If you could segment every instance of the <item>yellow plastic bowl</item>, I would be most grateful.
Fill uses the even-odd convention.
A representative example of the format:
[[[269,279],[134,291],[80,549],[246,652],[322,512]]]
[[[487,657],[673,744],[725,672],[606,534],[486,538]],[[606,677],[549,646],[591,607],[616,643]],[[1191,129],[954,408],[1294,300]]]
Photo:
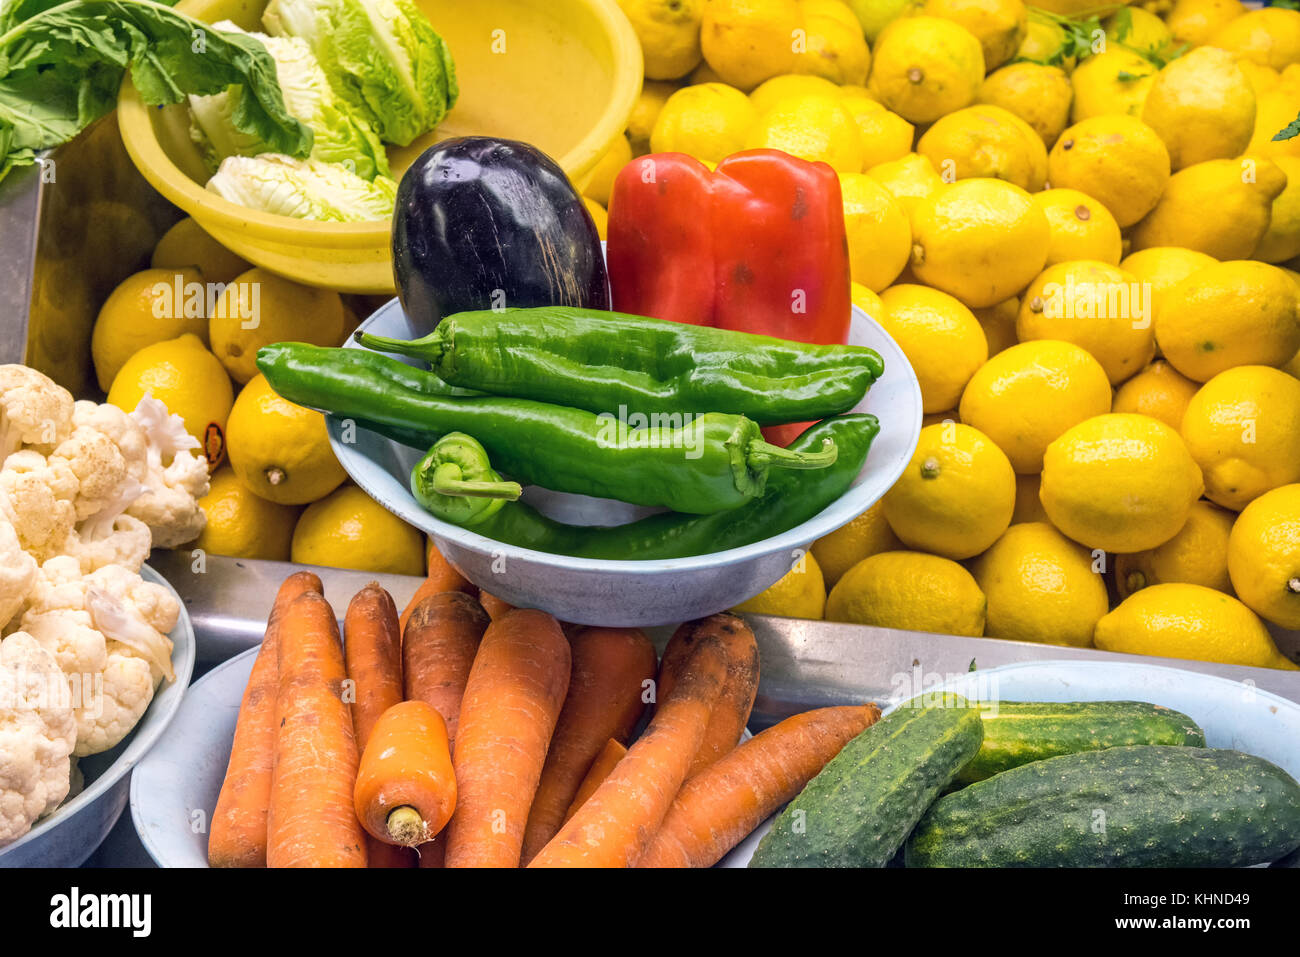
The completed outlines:
[[[612,0],[414,0],[450,46],[461,90],[457,104],[437,129],[407,146],[388,149],[395,178],[430,144],[456,135],[482,134],[527,141],[553,156],[574,182],[592,168],[623,129],[639,95],[643,71],[639,43],[626,18]],[[389,294],[393,293],[389,221],[366,223],[317,223],[248,210],[203,189],[209,174],[188,134],[188,112],[183,103],[158,109],[145,106],[128,78],[121,91],[118,106],[121,134],[128,153],[147,180],[225,246],[252,262],[300,282],[356,293]],[[246,29],[261,29],[260,16],[268,0],[184,0],[176,9],[208,23],[228,19]]]

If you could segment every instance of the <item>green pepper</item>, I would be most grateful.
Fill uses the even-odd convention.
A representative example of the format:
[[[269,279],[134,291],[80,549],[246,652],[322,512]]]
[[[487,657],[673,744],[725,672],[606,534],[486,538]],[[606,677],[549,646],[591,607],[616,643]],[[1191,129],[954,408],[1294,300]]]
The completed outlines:
[[[412,471],[410,482],[412,493],[422,506],[436,516],[454,524],[467,525],[482,521],[494,514],[508,501],[518,499],[523,489],[518,483],[505,481],[492,469],[486,452],[475,439],[462,433],[452,432],[438,440]]]
[[[725,412],[744,415],[763,425],[814,420],[850,411],[884,370],[877,352],[861,346],[807,344],[741,332],[594,310],[563,307],[461,312],[443,319],[430,335],[410,342],[358,332],[356,339],[369,348],[426,359],[437,376],[451,383],[493,393],[616,414],[624,406],[629,415],[649,417],[662,412]]]
[[[281,342],[259,349],[257,363],[274,390],[288,401],[342,417],[390,426],[408,435],[423,433],[431,440],[456,430],[476,436],[501,471],[527,484],[701,515],[738,507],[761,493],[771,469],[821,469],[836,461],[835,445],[798,453],[764,442],[757,424],[744,416],[714,413],[679,418],[680,427],[657,426],[628,430],[620,420],[578,409],[521,399],[491,396],[455,397],[414,391],[395,380],[416,371],[385,355],[363,352],[364,361],[345,354],[358,351]]]

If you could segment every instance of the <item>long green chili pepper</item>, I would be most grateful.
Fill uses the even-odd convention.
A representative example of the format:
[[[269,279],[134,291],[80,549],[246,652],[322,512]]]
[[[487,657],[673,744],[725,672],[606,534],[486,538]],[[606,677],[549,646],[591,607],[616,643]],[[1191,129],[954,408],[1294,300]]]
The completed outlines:
[[[630,415],[669,412],[723,412],[742,414],[763,425],[819,419],[850,411],[884,370],[877,352],[861,346],[807,344],[741,332],[579,308],[545,307],[465,312],[444,318],[429,336],[409,342],[360,332],[355,338],[368,348],[426,359],[435,373],[447,382],[491,393],[579,407],[594,412],[616,412],[624,406]]]
[[[621,420],[573,408],[520,399],[491,396],[453,397],[417,392],[394,381],[394,375],[409,376],[412,370],[394,373],[399,361],[380,354],[281,342],[259,349],[257,364],[275,391],[291,402],[339,416],[390,426],[405,434],[425,433],[433,440],[449,432],[465,432],[477,438],[500,471],[526,484],[702,515],[738,507],[761,493],[772,469],[822,469],[834,463],[837,452],[832,441],[820,449],[795,452],[764,442],[758,424],[743,416],[718,413],[661,417],[669,422],[631,429]],[[360,352],[364,360],[342,354]]]
[[[412,493],[422,506],[438,517],[455,524],[468,525],[485,520],[509,501],[517,500],[523,490],[518,483],[505,481],[492,469],[486,451],[475,439],[462,433],[452,432],[438,440],[412,471],[410,482]]]

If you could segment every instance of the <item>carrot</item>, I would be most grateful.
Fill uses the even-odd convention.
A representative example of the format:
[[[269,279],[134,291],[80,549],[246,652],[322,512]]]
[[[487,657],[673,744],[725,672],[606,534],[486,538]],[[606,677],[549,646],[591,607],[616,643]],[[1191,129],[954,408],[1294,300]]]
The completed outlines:
[[[405,699],[424,701],[438,710],[447,726],[448,738],[454,748],[462,699],[473,662],[489,620],[487,615],[473,598],[460,592],[446,592],[426,597],[415,607],[404,631],[402,650]]]
[[[418,846],[419,868],[440,868],[445,867],[446,835],[445,831],[432,841]]]
[[[484,609],[494,621],[509,612],[515,610],[515,606],[511,605],[503,600],[485,591],[480,590],[479,601]]]
[[[363,751],[354,788],[354,803],[357,816],[366,831],[378,841],[410,847],[431,840],[449,822],[456,805],[457,788],[443,719],[436,709],[422,701],[399,702],[385,711],[376,722],[371,739]]]
[[[816,709],[790,717],[738,746],[703,772],[689,779],[679,791],[652,842],[637,863],[637,867],[712,867],[768,817],[799,794],[807,783],[853,738],[879,719],[879,707],[868,705]]]
[[[303,571],[289,576],[280,587],[269,616],[263,640],[244,692],[237,721],[231,755],[211,823],[208,848],[209,863],[213,867],[266,867],[267,817],[270,795],[275,742],[275,704],[278,680],[278,634],[281,620],[288,605],[304,591],[322,591],[321,581],[315,574]]]
[[[695,643],[690,655],[681,664],[672,693],[662,700],[645,733],[630,747],[625,757],[528,866],[537,867],[632,867],[653,837],[687,775],[688,769],[706,734],[713,709],[719,701],[727,679],[728,655],[721,639],[708,636]]]
[[[447,591],[459,591],[474,597],[478,596],[478,589],[458,572],[431,543],[428,550],[428,573],[424,582],[419,586],[401,614],[399,622],[403,634],[409,619],[415,608],[425,597]]]
[[[286,609],[279,628],[275,756],[268,821],[267,858],[269,867],[365,867],[367,863],[363,830],[354,812],[352,796],[358,761],[351,717],[342,697],[345,668],[338,627],[333,610],[320,593],[309,591],[296,598]]]
[[[696,775],[734,749],[748,721],[756,695],[759,681],[759,654],[753,633],[741,618],[727,613],[721,613],[680,625],[665,648],[660,664],[657,692],[659,701],[671,696],[682,666],[696,643],[709,637],[716,637],[721,641],[728,654],[728,677],[720,700],[713,713],[707,734],[691,766],[688,777]]]
[[[595,759],[580,784],[572,802],[565,813],[564,822],[567,822],[595,791],[627,753],[627,748],[617,740],[610,738]]]
[[[506,614],[489,625],[474,662],[465,691],[453,761],[459,794],[456,813],[447,831],[446,867],[518,867],[525,826],[542,771],[548,745],[567,692],[571,662],[570,647],[554,618],[540,611],[520,609]]]
[[[652,642],[639,630],[631,628],[585,628],[571,636],[572,670],[568,693],[558,719],[525,830],[522,859],[525,864],[557,833],[584,775],[609,738],[626,741],[645,709],[644,695],[655,673],[657,658]]]

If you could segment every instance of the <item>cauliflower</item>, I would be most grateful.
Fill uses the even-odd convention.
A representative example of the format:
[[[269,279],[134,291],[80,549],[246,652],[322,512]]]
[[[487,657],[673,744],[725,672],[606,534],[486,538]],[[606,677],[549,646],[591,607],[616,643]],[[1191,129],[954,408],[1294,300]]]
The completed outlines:
[[[139,481],[131,478],[129,466],[121,451],[109,436],[88,426],[77,426],[69,437],[57,446],[50,458],[51,462],[63,461],[79,481],[75,502],[76,521],[86,520],[106,510],[117,508],[117,514],[125,510],[124,499],[129,505],[130,493],[137,495],[142,491]]]
[[[49,458],[34,450],[24,450],[9,455],[0,471],[0,513],[12,523],[24,550],[28,552],[39,562],[60,553],[76,519],[75,501],[79,487],[79,480],[64,460],[53,457]]]
[[[130,415],[116,406],[109,404],[100,404],[86,400],[80,400],[75,403],[73,417],[74,427],[88,428],[105,435],[116,445],[124,460],[128,475],[143,484],[148,473],[149,440],[144,431]]]
[[[0,642],[0,848],[25,835],[37,819],[52,810],[65,799],[70,789],[72,752],[78,730],[60,669],[51,655],[30,635],[18,631]]]
[[[130,415],[147,437],[147,475],[144,479],[147,489],[127,510],[129,515],[139,519],[150,527],[155,547],[173,548],[194,540],[204,530],[206,518],[197,501],[209,492],[209,471],[207,457],[194,455],[192,450],[200,448],[200,443],[186,431],[181,417],[169,413],[164,403],[146,394]]]
[[[37,566],[35,560],[23,550],[13,526],[7,519],[0,517],[0,629],[4,628],[22,607],[37,578]]]
[[[10,455],[27,446],[46,455],[70,436],[73,428],[73,399],[71,394],[40,372],[18,364],[0,365],[0,465]]]
[[[149,527],[139,519],[125,513],[116,515],[110,522],[97,517],[86,522],[65,541],[63,553],[78,558],[83,573],[89,573],[108,565],[119,565],[136,572],[140,569],[152,548],[152,536]]]

